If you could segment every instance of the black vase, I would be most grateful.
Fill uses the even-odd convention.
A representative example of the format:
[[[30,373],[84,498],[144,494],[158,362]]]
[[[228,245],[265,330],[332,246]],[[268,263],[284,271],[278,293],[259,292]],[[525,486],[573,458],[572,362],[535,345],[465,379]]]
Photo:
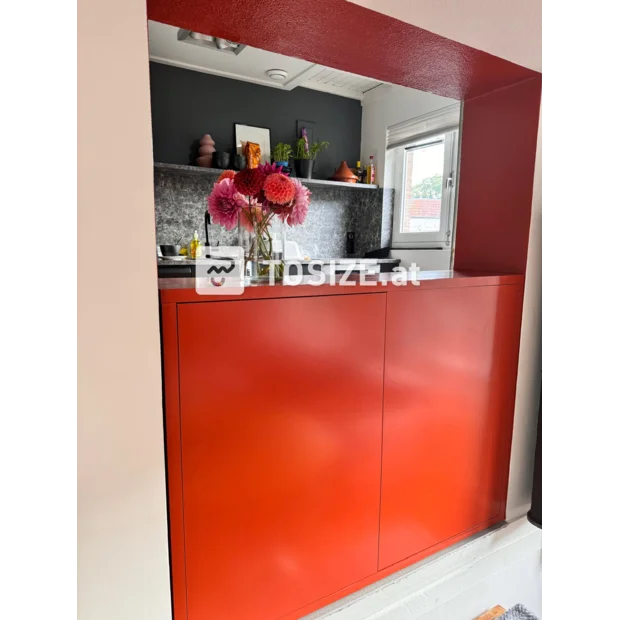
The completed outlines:
[[[226,152],[222,151],[215,151],[213,154],[213,158],[212,163],[213,167],[217,169],[228,169],[230,162],[230,154]]]
[[[246,159],[243,155],[239,154],[235,154],[233,160],[233,168],[238,171],[243,170],[246,166]]]
[[[314,160],[310,159],[295,159],[295,168],[297,177],[300,178],[311,179],[312,175]]]

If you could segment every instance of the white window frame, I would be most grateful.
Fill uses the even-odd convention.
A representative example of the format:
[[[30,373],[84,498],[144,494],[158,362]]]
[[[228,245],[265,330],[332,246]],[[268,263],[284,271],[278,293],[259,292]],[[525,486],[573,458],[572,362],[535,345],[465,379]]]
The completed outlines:
[[[397,248],[424,249],[445,249],[451,247],[453,236],[457,189],[458,141],[459,130],[453,130],[448,132],[440,132],[392,149],[390,158],[393,163],[393,180],[395,192],[393,224],[392,247]],[[440,218],[440,230],[435,232],[422,232],[403,233],[400,229],[403,214],[405,190],[406,171],[406,160],[407,152],[440,141],[444,141],[444,177]]]

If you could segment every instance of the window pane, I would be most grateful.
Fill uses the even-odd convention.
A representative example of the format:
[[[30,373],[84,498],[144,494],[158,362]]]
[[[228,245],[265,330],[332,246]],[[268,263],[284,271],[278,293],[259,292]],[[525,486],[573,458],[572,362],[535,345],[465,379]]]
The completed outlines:
[[[406,151],[405,158],[405,170],[404,201],[402,212],[401,233],[416,233],[439,232],[441,221],[441,202],[443,185],[444,155],[444,141],[418,147]]]

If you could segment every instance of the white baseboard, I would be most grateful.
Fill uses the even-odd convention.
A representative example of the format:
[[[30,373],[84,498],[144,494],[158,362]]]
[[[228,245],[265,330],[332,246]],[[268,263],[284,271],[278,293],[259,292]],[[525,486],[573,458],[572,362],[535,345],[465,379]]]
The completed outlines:
[[[500,525],[476,535],[380,581],[305,617],[305,620],[416,620],[478,588],[484,581],[492,579],[498,573],[526,558],[532,558],[541,548],[541,533],[523,517],[513,522]],[[500,600],[493,604],[501,604]]]

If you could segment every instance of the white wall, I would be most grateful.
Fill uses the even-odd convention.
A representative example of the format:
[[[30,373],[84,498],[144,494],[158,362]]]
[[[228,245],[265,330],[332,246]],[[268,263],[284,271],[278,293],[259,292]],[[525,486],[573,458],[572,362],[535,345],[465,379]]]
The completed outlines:
[[[513,433],[507,506],[507,519],[514,519],[526,513],[531,503],[531,498],[540,391],[542,376],[542,109],[539,123],[529,244],[523,314]]]
[[[384,172],[385,167],[386,133],[389,126],[402,122],[457,103],[454,99],[439,96],[399,86],[385,84],[365,94],[362,104],[362,127],[361,154],[365,165],[372,154],[377,168],[377,182],[383,186],[386,180]]]
[[[155,236],[146,11],[145,0],[80,0],[78,36],[78,344],[78,617],[82,620],[164,620],[171,617],[169,578],[156,269],[154,258]],[[123,251],[105,252],[115,245]]]
[[[537,71],[542,71],[542,0],[469,0],[465,2],[458,0],[444,0],[440,2],[429,0],[348,0],[348,1],[390,16],[474,48],[479,49]]]

